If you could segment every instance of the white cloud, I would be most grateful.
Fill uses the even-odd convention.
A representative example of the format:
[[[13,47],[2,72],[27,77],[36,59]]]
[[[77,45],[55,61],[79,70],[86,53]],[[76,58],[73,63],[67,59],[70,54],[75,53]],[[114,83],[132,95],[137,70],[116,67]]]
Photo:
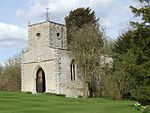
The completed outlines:
[[[80,7],[89,7],[95,10],[97,18],[98,17],[100,17],[100,24],[105,27],[108,28],[108,32],[110,37],[118,37],[115,35],[115,36],[110,33],[115,32],[117,32],[112,34],[118,34],[117,33],[120,29],[120,24],[129,21],[131,18],[131,13],[129,7],[131,5],[135,4],[134,0],[133,2],[128,0],[129,1],[110,0],[29,0],[29,5],[28,9],[24,10],[20,9],[17,10],[16,15],[18,17],[23,18],[27,21],[30,21],[32,25],[33,22],[38,22],[41,20],[45,20],[45,15],[46,9],[48,6],[50,14],[50,19],[53,21],[64,23],[64,17],[69,14],[70,10],[73,10]]]
[[[25,28],[21,28],[16,25],[12,25],[3,23],[0,23],[0,48],[5,47],[3,48],[12,47],[21,46],[25,45],[27,38],[27,32]]]
[[[38,0],[34,1],[35,3],[33,4],[33,0],[29,0],[30,4],[29,8],[28,9],[23,11],[24,10],[19,9],[17,10],[16,15],[17,17],[21,17],[21,18],[23,17],[28,20],[31,20],[35,18],[44,17],[45,9],[48,7],[51,14],[54,15],[54,14],[56,15],[64,13],[62,14],[66,15],[70,10],[80,7],[88,7],[88,6],[93,8],[97,6],[102,6],[106,4],[108,5],[109,4],[117,0],[54,0],[56,1],[52,0]]]
[[[0,68],[5,66],[6,65],[2,62],[0,62]]]
[[[107,18],[102,18],[100,21],[101,25],[104,27],[106,27],[106,29],[111,27],[112,26],[111,21]]]

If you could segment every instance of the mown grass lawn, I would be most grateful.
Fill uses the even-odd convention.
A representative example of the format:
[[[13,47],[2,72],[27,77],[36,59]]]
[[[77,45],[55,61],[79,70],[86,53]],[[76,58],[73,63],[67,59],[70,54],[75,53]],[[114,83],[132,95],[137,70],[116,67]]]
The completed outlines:
[[[6,92],[0,92],[0,113],[141,113],[131,108],[135,102],[131,101],[117,101],[104,99],[100,98],[82,99],[74,99],[56,96],[51,95],[47,94],[26,94],[22,93]]]

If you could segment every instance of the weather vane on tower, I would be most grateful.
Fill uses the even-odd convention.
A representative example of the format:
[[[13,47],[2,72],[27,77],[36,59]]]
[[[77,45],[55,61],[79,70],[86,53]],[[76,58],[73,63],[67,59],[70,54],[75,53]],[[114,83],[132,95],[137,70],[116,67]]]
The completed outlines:
[[[50,20],[49,13],[49,8],[46,8],[46,21],[49,21]]]

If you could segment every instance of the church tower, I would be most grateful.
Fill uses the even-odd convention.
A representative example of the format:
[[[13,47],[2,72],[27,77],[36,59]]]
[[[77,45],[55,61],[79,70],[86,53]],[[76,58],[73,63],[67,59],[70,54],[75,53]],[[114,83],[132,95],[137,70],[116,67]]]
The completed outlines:
[[[28,29],[29,43],[29,49],[37,49],[41,47],[49,47],[63,49],[67,49],[66,42],[67,44],[66,33],[66,29],[65,25],[49,21],[44,22],[38,23],[36,24],[28,25]]]

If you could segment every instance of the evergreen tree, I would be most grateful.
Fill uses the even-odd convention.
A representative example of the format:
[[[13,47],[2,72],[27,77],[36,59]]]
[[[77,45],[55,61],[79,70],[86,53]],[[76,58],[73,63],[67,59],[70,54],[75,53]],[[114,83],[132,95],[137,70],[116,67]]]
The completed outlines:
[[[95,13],[96,12],[92,11],[89,7],[85,8],[78,8],[70,12],[68,16],[65,17],[66,24],[67,30],[67,37],[68,49],[70,45],[70,44],[73,39],[71,38],[73,38],[71,34],[72,31],[75,31],[82,28],[84,26],[88,24],[94,24],[92,25],[97,26],[98,24],[98,20],[100,20],[96,18]]]
[[[97,68],[96,65],[98,61],[99,63],[99,59],[101,55],[103,46],[103,37],[104,33],[99,30],[98,22],[98,19],[96,19],[95,13],[93,10],[92,12],[90,8],[79,8],[75,10],[70,12],[68,16],[65,18],[66,22],[67,32],[68,48],[73,54],[75,58],[75,61],[78,66],[80,70],[80,74],[79,74],[83,81],[84,90],[83,91],[84,97],[88,97],[90,93],[91,90],[89,90],[90,88],[90,84],[92,87],[91,83],[93,77],[95,81],[95,76],[97,76],[93,74],[96,73]],[[93,90],[92,91],[93,93]]]
[[[131,7],[133,14],[135,14],[136,17],[141,17],[142,22],[131,22],[135,30],[133,34],[133,38],[132,41],[133,45],[133,49],[132,50],[135,55],[134,55],[136,59],[135,61],[135,65],[134,67],[132,66],[131,72],[133,81],[132,88],[133,94],[143,105],[146,104],[147,100],[149,100],[150,101],[150,64],[150,0],[139,0],[139,4],[140,3],[142,7],[138,8],[132,7],[131,5]]]
[[[139,8],[135,8],[131,6],[132,11],[135,15],[136,16],[140,16],[142,20],[142,22],[131,22],[132,27],[133,25],[133,30],[130,30],[122,35],[123,36],[120,36],[116,43],[116,45],[114,49],[114,72],[119,69],[124,70],[128,79],[127,80],[129,81],[130,85],[130,90],[135,98],[144,105],[145,104],[146,104],[147,100],[150,100],[150,55],[150,10],[149,0],[139,0],[139,1],[142,5],[143,6]],[[118,66],[121,65],[123,66]]]

